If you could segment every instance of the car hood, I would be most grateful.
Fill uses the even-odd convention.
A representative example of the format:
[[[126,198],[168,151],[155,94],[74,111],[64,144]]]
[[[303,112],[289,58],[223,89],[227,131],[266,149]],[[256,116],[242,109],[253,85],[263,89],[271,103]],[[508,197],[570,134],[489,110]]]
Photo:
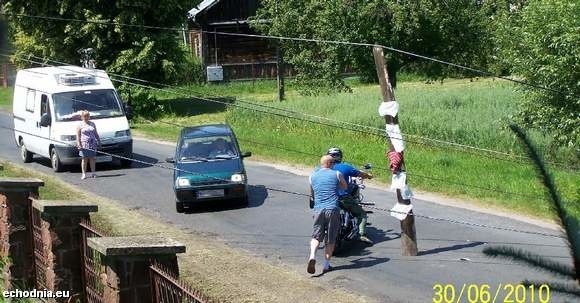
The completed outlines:
[[[175,166],[178,170],[176,172],[176,177],[186,177],[190,180],[191,184],[198,183],[215,182],[219,182],[220,180],[229,181],[232,174],[244,172],[242,162],[238,157],[234,159],[221,160],[204,162],[177,162]]]

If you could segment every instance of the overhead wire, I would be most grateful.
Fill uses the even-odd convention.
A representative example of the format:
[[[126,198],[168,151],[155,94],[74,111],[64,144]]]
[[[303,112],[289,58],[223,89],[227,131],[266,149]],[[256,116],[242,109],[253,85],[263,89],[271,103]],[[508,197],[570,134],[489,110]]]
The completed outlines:
[[[269,111],[268,109],[285,111],[280,108],[242,100],[237,100],[234,102],[217,100],[213,99],[190,95],[184,92],[182,96],[203,101],[221,104],[227,106],[239,107],[244,109],[277,116],[285,118],[294,119],[324,126],[341,128],[342,129],[369,135],[384,137],[385,133],[383,129],[347,122],[332,119],[318,116],[312,116],[315,118],[328,120],[336,124],[289,115],[282,113]],[[394,138],[405,142],[436,147],[440,147],[439,145],[431,144],[423,141],[431,141],[439,144],[459,147],[458,151],[486,157],[498,160],[510,162],[529,163],[527,156],[514,154],[482,148],[436,139],[401,133],[399,134],[412,137],[419,137],[419,141],[414,140]],[[172,94],[178,94],[174,91],[161,88],[154,86],[117,79],[111,78],[111,80],[121,83],[164,92]],[[48,66],[54,66],[45,62],[51,62],[59,64],[67,65],[67,63],[31,55],[31,57],[46,61],[42,62],[27,59],[21,56],[16,56],[18,59],[36,64],[42,64]],[[148,82],[156,84],[158,86],[164,86],[173,89],[177,89],[170,85],[148,81],[131,77],[121,76],[121,78],[129,79],[146,83]],[[547,163],[568,169],[575,170],[578,168],[558,162],[547,161]],[[289,111],[295,114],[308,116],[309,114],[293,111]],[[10,57],[16,55],[0,54],[0,56]],[[342,123],[350,124],[350,126],[339,125]],[[59,66],[62,70],[67,70],[66,67]],[[262,109],[254,108],[256,107],[262,107]],[[503,157],[509,157],[509,159]]]
[[[328,44],[347,45],[356,46],[373,47],[377,46],[390,51],[395,52],[409,56],[431,61],[480,74],[516,83],[522,85],[553,92],[562,95],[571,95],[552,88],[531,83],[524,81],[495,74],[491,72],[462,65],[411,52],[388,46],[377,44],[345,41],[324,39],[304,38],[290,37],[269,35],[236,33],[211,31],[202,30],[201,32],[209,34],[222,35],[251,37],[267,39],[309,42]],[[146,29],[162,30],[184,32],[183,28],[131,24],[98,20],[86,20],[79,19],[58,17],[0,12],[1,15],[60,21],[67,21],[81,23],[87,23],[114,26],[119,26]]]
[[[423,215],[412,213],[410,215],[420,218],[428,219],[430,220],[465,225],[476,227],[487,228],[530,234],[552,237],[562,237],[557,235],[544,233],[527,231],[504,227],[469,222],[437,217]],[[155,163],[139,160],[134,158],[126,157],[106,152],[96,149],[89,149],[101,154],[111,156],[112,158],[116,158],[142,164],[156,167],[164,169],[177,171],[195,175],[201,175],[215,180],[228,182],[232,181],[225,179],[216,177],[197,172],[181,169],[174,167],[170,167]],[[73,147],[77,147],[68,142],[49,138],[48,138],[10,127],[0,125],[1,128],[49,140],[55,142]],[[293,191],[291,191],[270,187],[265,187],[266,189],[279,192],[307,197],[310,197],[310,195]],[[364,205],[365,208],[373,209],[391,213],[396,213],[407,214],[405,213],[367,205]],[[67,98],[74,102],[76,100],[72,98]],[[48,93],[40,90],[38,92]]]
[[[411,173],[407,173],[407,175],[421,178],[426,179],[436,180],[441,182],[469,187],[487,191],[525,197],[534,199],[538,199],[538,196],[529,195],[507,191],[495,188],[492,188],[459,182],[452,180],[445,179],[426,176],[419,174]],[[245,140],[256,144],[265,145],[271,147],[288,150],[289,149],[284,148],[270,144],[254,141],[256,140]],[[156,123],[160,123],[180,127],[187,127],[181,124],[164,121],[159,121]],[[319,155],[314,154],[296,150],[289,150],[290,151],[302,154],[314,156],[318,157]],[[46,65],[53,67],[61,69],[67,71],[71,71],[78,72],[65,67],[60,66]],[[41,62],[30,60],[34,63],[39,64],[46,64]],[[155,122],[145,119],[149,124],[154,124]],[[131,84],[130,82],[127,84]]]
[[[305,41],[321,43],[328,43],[365,46],[371,47],[378,46],[388,50],[436,62],[482,74],[514,82],[519,84],[563,94],[563,92],[546,87],[528,83],[523,81],[495,75],[489,72],[460,65],[402,50],[386,46],[364,43],[355,43],[351,42],[316,39],[296,38],[276,36],[243,34],[220,32],[219,34],[228,35],[239,35],[272,39],[282,40]],[[9,14],[4,12],[0,12],[3,15],[14,15],[22,17],[26,17],[65,21],[70,21],[90,23],[104,24],[120,26],[129,26],[141,28],[183,31],[183,29],[137,25],[76,19],[52,17],[21,14]],[[526,231],[509,228],[500,227],[448,219],[412,214],[413,215],[419,217],[437,221],[443,221],[456,224],[470,225],[470,226],[490,228],[523,233],[554,237],[562,237],[556,235]],[[161,168],[184,171],[179,169],[163,166],[156,163],[151,163],[135,159],[123,157],[118,155],[108,154],[123,159],[128,160],[147,165],[156,166]],[[271,188],[267,189],[306,196],[310,195],[297,193]],[[5,129],[10,129],[13,131],[16,129],[0,126]],[[203,31],[207,33],[216,34],[218,32],[213,32]],[[392,212],[394,211],[376,208],[376,209]],[[188,173],[199,174],[195,172],[183,171]],[[101,151],[96,151],[103,154],[107,154]],[[449,144],[454,142],[445,142]]]
[[[380,46],[388,50],[394,51],[428,60],[429,60],[477,72],[526,85],[542,88],[542,87],[532,85],[519,80],[509,78],[500,76],[496,76],[489,72],[468,67],[409,52],[390,47],[366,43],[362,43],[342,41],[313,39],[263,35],[220,32],[202,31],[202,32],[227,35],[257,37],[275,39],[303,41],[310,42],[328,43],[343,44],[359,46]],[[140,25],[94,20],[85,20],[69,18],[55,17],[34,15],[6,13],[0,12],[0,14],[22,17],[61,21],[68,21],[84,23],[91,23],[105,25],[112,25],[151,29],[182,31],[184,29],[178,28]],[[441,144],[451,145],[462,148],[478,150],[484,152],[493,153],[505,156],[526,159],[524,155],[516,155],[504,152],[481,148],[453,142],[429,138],[421,136],[408,134],[403,134],[406,136],[412,136]],[[353,125],[356,127],[370,128],[382,132],[381,129],[363,125],[342,121],[340,122]],[[568,169],[569,166],[562,164],[556,164],[552,162],[550,164],[559,165]],[[325,117],[313,116],[318,119],[331,120]],[[552,89],[544,88],[550,90],[561,93]],[[276,110],[285,110],[276,107]],[[142,82],[149,82],[145,80],[139,80]],[[264,106],[266,105],[252,104],[259,106]],[[299,114],[306,115],[304,112]]]
[[[410,215],[420,218],[441,222],[444,222],[461,225],[507,231],[519,233],[536,235],[549,237],[562,238],[562,236],[553,234],[529,231],[507,227],[496,226],[492,225],[475,223],[465,221],[429,216],[412,213],[407,213],[366,205],[363,206],[366,208],[392,213],[396,213]],[[94,151],[99,154],[110,156],[113,158],[130,161],[144,165],[156,167],[163,169],[182,172],[185,173],[202,176],[219,181],[232,182],[229,180],[197,172],[182,169],[175,167],[170,167],[156,163],[144,161],[133,158],[105,152],[101,150],[88,148],[88,150]],[[18,130],[13,127],[9,127],[0,125],[0,128],[44,139],[65,145],[65,146],[76,147],[76,146],[68,142],[42,136],[21,130]],[[273,191],[289,194],[307,197],[310,197],[310,195],[293,191],[269,187],[265,186],[264,188]]]
[[[467,222],[444,218],[423,215],[411,213],[411,215],[421,218],[437,221],[445,222],[470,226],[495,229],[530,234],[553,237],[560,237],[560,236],[551,234],[536,232],[525,231],[506,227],[500,227],[491,225]],[[116,158],[126,160],[145,165],[154,166],[159,168],[173,170],[191,174],[204,176],[215,180],[229,182],[230,180],[207,175],[202,173],[181,169],[174,167],[169,167],[155,163],[140,160],[110,153],[95,149],[95,152]],[[278,192],[308,197],[311,195],[270,187],[265,187],[266,189]],[[41,136],[20,130],[15,129],[10,127],[0,126],[1,128],[41,138],[47,139],[46,137]],[[405,214],[405,213],[367,205],[364,205],[365,208],[378,210],[391,213],[398,213]],[[65,141],[48,138],[51,141],[74,147],[75,146]],[[76,101],[72,98],[68,98],[72,101]]]

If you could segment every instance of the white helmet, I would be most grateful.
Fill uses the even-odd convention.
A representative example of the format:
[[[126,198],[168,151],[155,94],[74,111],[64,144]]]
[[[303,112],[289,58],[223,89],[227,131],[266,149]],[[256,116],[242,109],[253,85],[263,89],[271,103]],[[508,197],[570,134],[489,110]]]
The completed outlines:
[[[340,148],[336,147],[332,147],[327,151],[327,155],[329,155],[333,158],[338,162],[342,161],[342,156],[343,154]]]

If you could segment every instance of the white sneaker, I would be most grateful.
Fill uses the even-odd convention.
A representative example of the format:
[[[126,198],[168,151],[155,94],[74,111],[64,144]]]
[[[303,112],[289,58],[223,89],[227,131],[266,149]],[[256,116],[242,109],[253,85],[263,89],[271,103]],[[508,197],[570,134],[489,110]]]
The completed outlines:
[[[86,179],[86,175],[84,174],[82,174],[81,178],[82,180]]]

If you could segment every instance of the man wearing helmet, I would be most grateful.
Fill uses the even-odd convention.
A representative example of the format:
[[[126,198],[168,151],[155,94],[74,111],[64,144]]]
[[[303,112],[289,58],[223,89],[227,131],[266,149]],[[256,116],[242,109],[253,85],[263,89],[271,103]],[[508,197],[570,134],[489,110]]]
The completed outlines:
[[[327,150],[327,154],[334,158],[335,163],[333,167],[333,170],[339,171],[349,183],[349,186],[347,190],[339,189],[338,195],[341,207],[354,215],[359,223],[359,227],[360,241],[364,242],[368,244],[374,244],[366,235],[366,229],[367,215],[363,208],[359,205],[352,195],[354,188],[350,182],[349,182],[351,178],[358,177],[365,179],[372,179],[372,175],[363,171],[358,170],[352,165],[342,161],[342,152],[338,147],[334,147]]]

